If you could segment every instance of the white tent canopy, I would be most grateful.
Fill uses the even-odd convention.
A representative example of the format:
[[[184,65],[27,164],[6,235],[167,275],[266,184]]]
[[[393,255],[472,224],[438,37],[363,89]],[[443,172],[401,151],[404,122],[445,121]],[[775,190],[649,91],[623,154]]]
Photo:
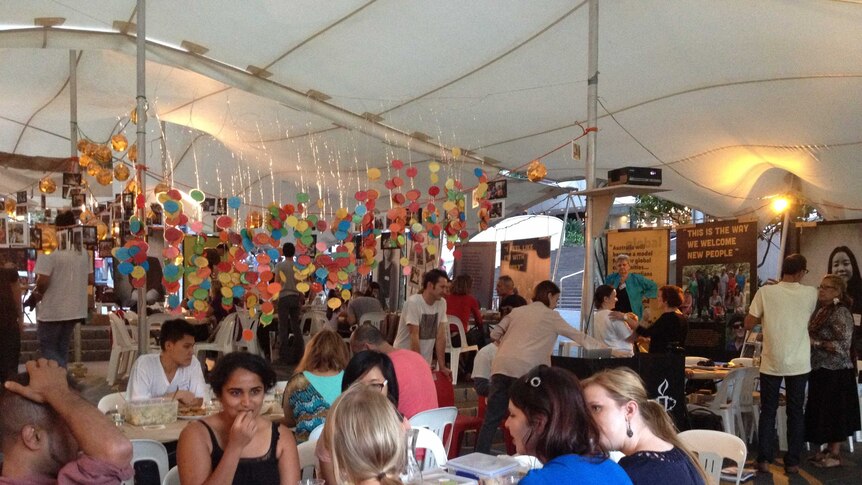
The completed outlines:
[[[469,240],[473,242],[501,242],[521,239],[549,237],[551,242],[550,250],[557,250],[560,245],[560,237],[564,229],[563,221],[557,217],[536,215],[523,215],[510,217],[491,227],[477,234]]]
[[[586,113],[587,3],[568,0],[531,2],[479,0],[470,2],[269,0],[189,2],[147,1],[147,98],[150,110],[148,164],[154,177],[169,173],[181,188],[199,187],[216,196],[242,195],[248,204],[291,201],[300,190],[326,201],[326,211],[354,205],[353,192],[369,186],[365,171],[398,158],[419,168],[416,186],[428,187],[428,161],[443,161],[443,173],[474,185],[473,169],[480,165],[494,177],[499,169],[515,171],[542,154],[552,182],[583,177],[584,162],[573,161],[566,142],[581,135]],[[721,2],[618,0],[600,2],[597,175],[621,166],[663,167],[665,197],[717,216],[765,216],[769,197],[790,193],[832,219],[862,218],[862,191],[858,190],[862,139],[862,4],[851,1],[728,0]],[[91,0],[71,3],[35,0],[1,3],[0,28],[0,152],[55,157],[69,157],[69,49],[78,51],[78,128],[90,138],[104,142],[135,101],[135,38],[116,29],[115,21],[135,22],[135,0]],[[561,193],[554,187],[510,180],[507,214],[519,214],[535,202]],[[0,179],[0,190],[7,193],[32,187],[42,174],[7,167]],[[64,17],[63,25],[47,29],[32,27],[36,17]],[[183,40],[208,48],[203,56],[186,51]],[[267,70],[269,77],[253,76],[247,65]],[[452,147],[462,148],[461,157],[452,157]],[[371,185],[385,193],[381,180]]]

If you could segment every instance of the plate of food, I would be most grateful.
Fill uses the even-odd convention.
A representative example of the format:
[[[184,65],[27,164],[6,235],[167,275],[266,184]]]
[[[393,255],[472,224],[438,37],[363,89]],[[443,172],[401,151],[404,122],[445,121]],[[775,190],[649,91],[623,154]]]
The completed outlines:
[[[207,415],[205,407],[180,407],[177,414],[177,418],[181,420],[197,420],[205,418]]]

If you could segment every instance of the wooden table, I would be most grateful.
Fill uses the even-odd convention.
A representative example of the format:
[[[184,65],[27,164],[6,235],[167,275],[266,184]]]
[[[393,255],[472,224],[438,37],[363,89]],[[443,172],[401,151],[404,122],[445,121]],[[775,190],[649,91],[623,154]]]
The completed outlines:
[[[732,369],[720,367],[709,368],[701,367],[685,367],[685,377],[691,380],[724,380]]]
[[[177,419],[177,421],[165,425],[153,426],[137,426],[127,423],[120,426],[121,432],[129,439],[149,439],[165,443],[174,442],[178,440],[183,429],[194,420],[184,419]],[[280,422],[284,417],[282,413],[277,414],[269,413],[262,416],[273,422]]]

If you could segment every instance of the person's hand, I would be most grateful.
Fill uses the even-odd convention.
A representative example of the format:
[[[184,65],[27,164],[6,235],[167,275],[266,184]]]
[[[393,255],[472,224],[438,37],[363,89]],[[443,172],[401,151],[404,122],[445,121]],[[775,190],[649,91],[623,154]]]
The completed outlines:
[[[611,319],[620,320],[624,320],[626,315],[621,312],[617,311],[612,311],[608,314]]]
[[[24,310],[28,309],[32,311],[36,306],[38,302],[39,298],[38,299],[36,291],[30,293],[23,303]]]
[[[180,390],[176,392],[175,398],[182,404],[188,406],[192,405],[197,398],[191,391],[184,390]]]
[[[66,369],[60,367],[56,361],[41,358],[36,361],[29,361],[24,365],[29,376],[29,385],[23,386],[17,382],[9,381],[5,383],[6,389],[21,395],[30,400],[39,403],[48,403],[52,400],[69,392]]]
[[[249,444],[257,432],[257,421],[256,417],[252,411],[240,412],[235,419],[230,429],[228,446],[235,446],[241,449]]]
[[[438,365],[438,372],[448,379],[451,379],[451,370],[444,365]]]

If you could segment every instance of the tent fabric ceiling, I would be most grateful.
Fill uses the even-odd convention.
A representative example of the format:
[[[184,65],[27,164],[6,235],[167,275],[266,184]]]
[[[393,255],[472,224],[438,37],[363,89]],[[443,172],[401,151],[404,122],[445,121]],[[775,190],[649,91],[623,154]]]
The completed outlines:
[[[148,49],[147,97],[155,123],[149,123],[149,169],[158,175],[169,166],[176,181],[220,195],[242,194],[252,203],[291,199],[297,191],[310,191],[333,207],[350,205],[353,192],[368,185],[364,172],[397,157],[420,168],[417,187],[428,186],[427,161],[444,161],[444,173],[474,185],[473,169],[489,156],[485,170],[515,169],[581,135],[586,116],[588,4],[569,0],[441,2],[374,0],[333,2],[268,0],[212,1],[190,7],[188,2],[151,0],[146,3]],[[731,0],[720,2],[617,0],[599,5],[599,114],[595,173],[624,166],[663,167],[665,197],[719,217],[766,215],[767,198],[791,192],[832,219],[862,218],[862,191],[858,191],[862,136],[862,43],[858,42],[862,3],[849,1]],[[134,37],[115,32],[114,21],[135,21],[135,0],[64,2],[38,0],[3,3],[0,25],[0,152],[61,158],[69,155],[69,48],[78,50],[79,129],[91,138],[104,140],[133,105],[135,96]],[[506,209],[511,215],[564,190],[513,180]],[[550,180],[570,180],[584,176],[584,165],[566,147],[543,157]],[[388,126],[404,134],[420,132],[442,147],[461,147],[472,156],[453,159],[447,150],[400,146],[386,136]],[[351,120],[366,112],[383,116],[374,133],[330,118],[329,111],[345,112]],[[0,183],[0,190],[11,192],[39,177],[18,172]],[[32,27],[35,17],[64,17],[66,23],[47,32]],[[322,105],[296,96],[312,89],[332,97]],[[205,56],[192,55],[179,47],[184,40],[207,47]],[[273,74],[266,81],[244,72],[250,64]]]

